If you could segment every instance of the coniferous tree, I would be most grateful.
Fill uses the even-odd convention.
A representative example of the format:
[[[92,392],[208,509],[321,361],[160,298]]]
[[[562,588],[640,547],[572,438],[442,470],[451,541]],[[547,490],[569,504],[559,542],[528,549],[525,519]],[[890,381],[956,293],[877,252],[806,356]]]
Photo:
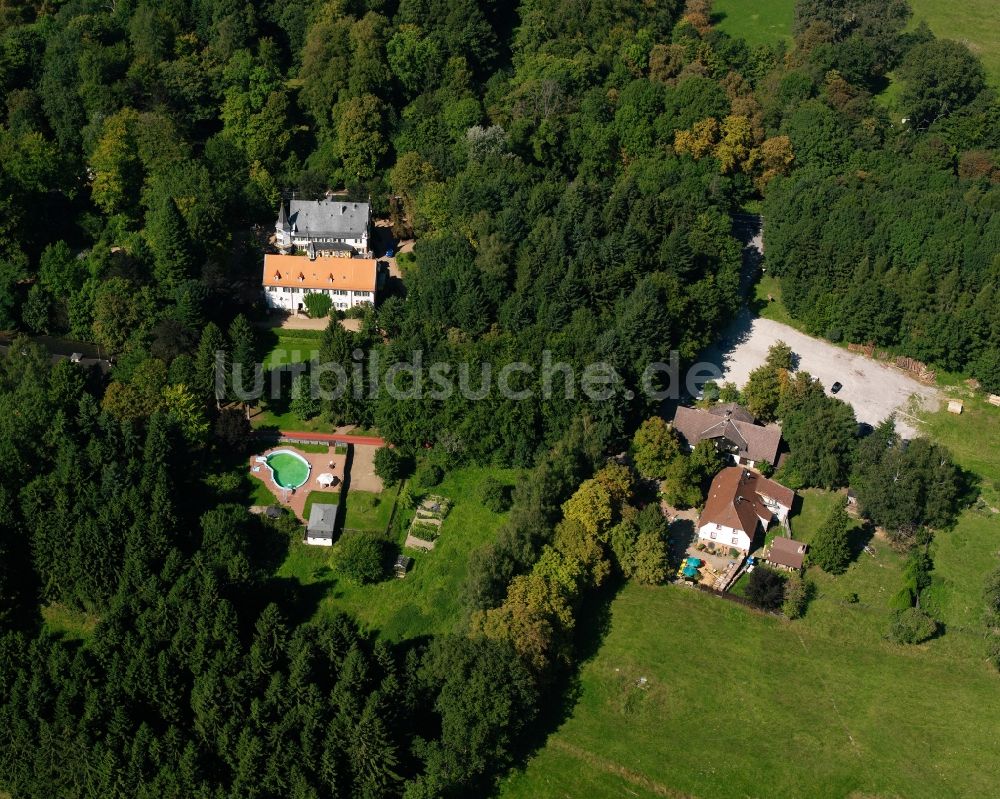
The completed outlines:
[[[165,196],[156,201],[146,216],[145,232],[154,256],[154,275],[162,293],[170,295],[181,287],[186,280],[192,276],[193,266],[193,245],[185,222],[179,211],[173,197]]]
[[[850,520],[843,505],[838,505],[828,515],[814,537],[809,550],[810,561],[818,565],[825,571],[832,574],[842,574],[850,563],[851,553],[849,542],[849,526]]]
[[[229,353],[228,345],[220,329],[210,321],[202,331],[197,352],[195,356],[194,368],[196,379],[195,389],[205,403],[214,402],[217,409],[221,400],[224,396],[228,378],[228,369],[232,362]]]

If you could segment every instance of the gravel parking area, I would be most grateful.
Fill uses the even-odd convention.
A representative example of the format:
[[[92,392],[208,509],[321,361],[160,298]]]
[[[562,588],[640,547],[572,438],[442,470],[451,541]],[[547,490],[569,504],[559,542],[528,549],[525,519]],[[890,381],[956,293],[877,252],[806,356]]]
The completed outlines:
[[[702,359],[720,366],[724,374],[723,381],[733,381],[739,388],[744,385],[750,372],[765,362],[769,346],[780,340],[788,344],[798,358],[798,368],[820,379],[828,391],[834,382],[839,381],[843,386],[837,397],[853,406],[857,420],[875,426],[892,413],[897,413],[896,429],[905,439],[917,435],[916,421],[905,413],[911,396],[916,395],[923,408],[937,410],[942,395],[935,387],[926,385],[912,378],[903,371],[806,335],[784,324],[763,318],[753,318],[746,310],[719,343],[704,354]]]
[[[354,444],[349,485],[351,489],[379,493],[384,490],[384,485],[381,479],[375,474],[374,465],[374,455],[379,447],[372,445]]]

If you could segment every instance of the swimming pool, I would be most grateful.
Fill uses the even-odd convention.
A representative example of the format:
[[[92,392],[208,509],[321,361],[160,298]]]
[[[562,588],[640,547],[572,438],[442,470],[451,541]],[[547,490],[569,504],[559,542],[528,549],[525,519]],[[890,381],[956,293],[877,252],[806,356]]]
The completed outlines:
[[[274,483],[280,488],[289,489],[297,488],[306,483],[310,473],[310,465],[301,455],[289,450],[277,450],[266,456],[265,463],[271,472]]]

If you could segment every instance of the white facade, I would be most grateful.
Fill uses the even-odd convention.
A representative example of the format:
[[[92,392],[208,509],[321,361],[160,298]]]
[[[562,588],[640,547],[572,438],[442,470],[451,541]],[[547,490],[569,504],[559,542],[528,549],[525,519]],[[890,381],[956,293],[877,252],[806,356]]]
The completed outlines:
[[[295,248],[307,250],[311,244],[316,250],[364,256],[369,253],[369,239],[371,231],[370,203],[358,203],[332,197],[324,200],[313,201],[291,199],[288,204],[287,213],[284,201],[280,206],[275,228],[276,244],[283,252]]]
[[[333,547],[333,537],[323,537],[307,533],[305,540],[305,544]]]
[[[291,311],[305,309],[305,295],[312,293],[325,294],[331,297],[335,309],[344,310],[365,304],[373,304],[375,299],[375,293],[371,291],[358,291],[343,289],[322,289],[281,286],[265,286],[264,290],[266,303],[269,308]]]
[[[742,530],[715,523],[707,523],[698,528],[699,539],[721,546],[735,548],[748,553],[751,546],[751,538]]]
[[[776,517],[779,522],[784,523],[788,516],[790,509],[772,498],[758,493],[758,496],[762,502]]]

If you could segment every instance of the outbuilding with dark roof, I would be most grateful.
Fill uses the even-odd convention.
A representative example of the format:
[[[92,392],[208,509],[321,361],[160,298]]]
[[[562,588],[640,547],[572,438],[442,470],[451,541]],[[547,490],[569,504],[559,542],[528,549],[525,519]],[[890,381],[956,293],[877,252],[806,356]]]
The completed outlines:
[[[339,505],[333,504],[323,504],[317,503],[312,505],[306,532],[306,543],[324,546],[332,546],[338,515]]]
[[[793,571],[800,571],[803,567],[806,553],[808,548],[806,544],[787,537],[778,536],[774,538],[765,557],[768,562],[780,568]]]

